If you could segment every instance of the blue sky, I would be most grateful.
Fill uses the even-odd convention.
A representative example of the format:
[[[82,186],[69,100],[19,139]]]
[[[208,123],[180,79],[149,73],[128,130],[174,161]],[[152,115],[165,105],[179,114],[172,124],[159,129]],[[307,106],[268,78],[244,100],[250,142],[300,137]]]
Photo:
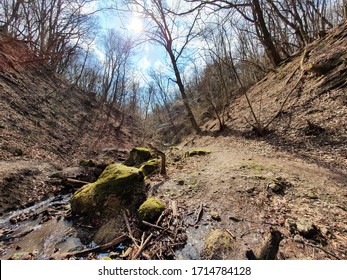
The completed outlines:
[[[162,47],[149,43],[145,43],[135,47],[135,55],[133,58],[133,62],[135,70],[135,76],[141,79],[146,77],[151,68],[159,69],[161,68],[165,68],[166,53]],[[142,35],[139,25],[141,21],[135,15],[125,14],[121,14],[115,11],[106,11],[108,12],[99,13],[99,20],[101,29],[105,31],[108,29],[114,29],[122,33],[135,39]],[[85,9],[92,10],[112,4],[112,1],[94,1]],[[96,41],[94,48],[95,52],[102,58],[102,50],[98,46]]]

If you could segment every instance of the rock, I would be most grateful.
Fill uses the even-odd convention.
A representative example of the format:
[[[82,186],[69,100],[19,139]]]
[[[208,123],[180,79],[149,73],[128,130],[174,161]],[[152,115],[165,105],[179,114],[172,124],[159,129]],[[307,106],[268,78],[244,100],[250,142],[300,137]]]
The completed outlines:
[[[139,207],[138,212],[139,219],[149,222],[155,222],[166,208],[164,203],[160,200],[156,198],[149,198]]]
[[[99,164],[94,160],[90,159],[91,160],[84,159],[80,161],[79,165],[85,167],[95,167]]]
[[[216,221],[221,221],[221,219],[220,214],[216,211],[211,211],[211,213],[210,214],[212,219]]]
[[[235,249],[235,241],[232,237],[226,230],[222,229],[216,229],[211,232],[207,237],[203,248],[201,252],[201,259],[210,260],[214,260],[231,259],[233,252]]]
[[[93,238],[93,241],[97,244],[102,245],[100,244],[105,244],[111,241],[116,237],[121,235],[123,231],[124,225],[123,217],[120,214],[119,217],[113,218],[100,227],[96,233]]]
[[[31,253],[27,252],[17,252],[13,254],[9,259],[10,260],[31,260],[33,259],[33,255]]]
[[[178,185],[182,186],[186,183],[185,182],[183,179],[178,181]]]
[[[116,217],[125,208],[131,210],[135,210],[145,199],[146,190],[143,173],[139,169],[118,164],[111,164],[105,169],[96,182],[88,184],[77,191],[72,197],[70,201],[72,214],[82,216],[86,218],[102,220],[102,218],[106,218],[111,215]]]
[[[308,239],[313,239],[319,232],[318,228],[312,222],[312,221],[305,219],[299,219],[296,224],[297,230],[300,235]]]
[[[149,160],[152,156],[150,150],[146,148],[140,147],[136,147],[138,148],[133,148],[130,152],[130,154],[128,158],[124,163],[126,166],[136,166],[138,167],[143,163]]]
[[[288,218],[285,222],[285,227],[293,234],[295,234],[297,229],[297,226],[295,220],[291,218]]]
[[[154,173],[155,171],[159,171],[160,169],[161,160],[159,159],[152,159],[148,161],[141,165],[140,169],[146,177]]]
[[[291,183],[280,177],[278,177],[272,182],[268,184],[268,188],[272,190],[272,192],[276,193],[277,194],[284,194],[284,191],[289,188],[293,187],[293,185]]]
[[[310,191],[307,193],[307,197],[310,199],[318,199],[318,197],[314,192]]]
[[[194,149],[194,150],[187,151],[185,154],[185,157],[200,156],[209,154],[213,151],[207,150]]]

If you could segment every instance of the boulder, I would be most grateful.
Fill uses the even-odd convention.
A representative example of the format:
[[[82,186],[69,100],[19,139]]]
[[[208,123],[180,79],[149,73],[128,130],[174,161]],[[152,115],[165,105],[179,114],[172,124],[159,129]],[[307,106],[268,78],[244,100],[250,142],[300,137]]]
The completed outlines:
[[[222,229],[216,229],[211,232],[207,237],[203,248],[201,252],[201,259],[210,260],[217,260],[228,259],[232,258],[233,252],[235,249],[235,241],[232,237],[226,230]]]
[[[82,216],[86,218],[101,220],[110,216],[114,217],[120,214],[121,210],[126,209],[133,211],[145,200],[146,194],[146,190],[143,173],[139,169],[118,164],[111,164],[105,169],[96,182],[88,184],[77,191],[72,197],[70,201],[72,214],[76,216]]]
[[[156,198],[149,198],[139,207],[138,211],[138,215],[140,219],[148,222],[155,222],[159,217],[165,209],[165,204],[160,200]]]
[[[140,169],[146,177],[147,176],[148,176],[155,172],[155,171],[159,171],[160,169],[161,160],[159,159],[152,159],[148,161],[141,165]]]
[[[146,148],[140,147],[136,147],[131,150],[128,159],[123,163],[127,166],[136,166],[138,167],[143,163],[149,160],[152,156],[150,150]]]

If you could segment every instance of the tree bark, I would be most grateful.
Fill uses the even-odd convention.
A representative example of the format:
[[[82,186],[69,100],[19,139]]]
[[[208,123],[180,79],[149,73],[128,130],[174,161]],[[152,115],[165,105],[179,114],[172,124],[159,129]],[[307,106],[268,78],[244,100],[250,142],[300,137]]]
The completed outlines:
[[[271,62],[274,67],[276,67],[280,64],[281,60],[281,58],[274,44],[270,33],[266,25],[266,24],[261,6],[259,0],[253,0],[253,8],[252,6],[253,11],[253,15],[258,35],[265,49],[267,55]]]
[[[187,112],[188,118],[193,128],[197,133],[201,133],[201,130],[195,118],[189,103],[189,101],[186,94],[184,85],[181,78],[180,72],[178,68],[176,59],[171,48],[168,46],[166,49],[170,57],[171,62],[173,67],[176,79],[176,84],[178,85],[184,104]]]

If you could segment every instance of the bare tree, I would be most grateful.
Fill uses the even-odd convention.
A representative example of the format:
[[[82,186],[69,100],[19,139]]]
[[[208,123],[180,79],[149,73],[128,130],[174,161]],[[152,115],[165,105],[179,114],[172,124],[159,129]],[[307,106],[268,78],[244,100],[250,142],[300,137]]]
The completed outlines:
[[[134,0],[124,0],[126,8],[125,10],[123,6],[116,7],[120,10],[139,14],[147,20],[145,32],[146,40],[163,46],[169,57],[175,77],[175,82],[178,87],[183,100],[189,121],[196,132],[200,133],[200,128],[196,120],[192,111],[183,81],[181,72],[179,68],[179,61],[186,49],[190,41],[195,37],[194,30],[199,14],[195,13],[189,25],[182,28],[183,23],[176,14],[171,12],[165,0],[152,0],[148,1]]]
[[[29,46],[37,53],[40,59],[46,60],[53,70],[58,72],[63,73],[70,60],[74,57],[82,42],[94,34],[96,24],[92,15],[98,11],[86,12],[85,7],[95,0],[42,0],[38,1],[30,0],[25,1],[23,0],[3,0],[0,4],[0,22],[2,22],[3,28],[16,37],[27,41]]]

